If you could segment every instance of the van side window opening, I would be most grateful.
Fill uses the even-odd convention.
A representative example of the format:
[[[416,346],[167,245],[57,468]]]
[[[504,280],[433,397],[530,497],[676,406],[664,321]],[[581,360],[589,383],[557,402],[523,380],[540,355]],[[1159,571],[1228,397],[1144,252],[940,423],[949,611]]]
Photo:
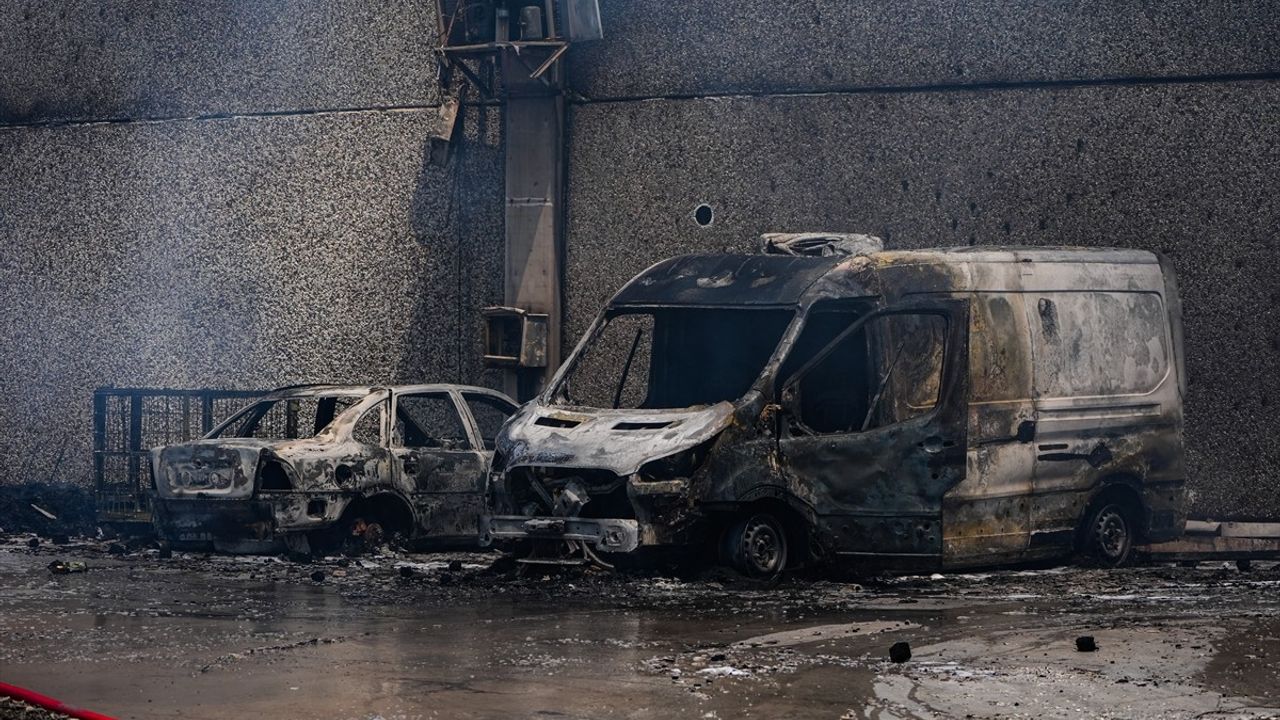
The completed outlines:
[[[848,431],[861,422],[866,413],[867,393],[867,347],[864,331],[858,331],[843,339],[825,360],[810,368],[798,384],[800,406],[799,413],[803,424],[809,429],[819,433]],[[805,321],[805,325],[780,369],[777,387],[781,388],[807,363],[826,348],[842,332],[860,319],[867,309],[828,304],[813,306]]]
[[[463,393],[463,397],[467,404],[479,430],[480,435],[486,450],[495,450],[495,440],[500,428],[515,410],[515,406],[500,399],[486,395],[474,393]]]
[[[1028,400],[1030,394],[1032,365],[1026,340],[1026,322],[1022,297],[1016,294],[974,293],[970,310],[969,363],[971,401],[977,403],[991,403]]]
[[[893,391],[884,404],[891,422],[899,422],[929,412],[937,403],[941,384],[946,323],[942,316],[930,314],[889,315],[872,323],[883,322],[882,374],[892,378]]]
[[[746,394],[760,375],[795,314],[789,309],[763,308],[714,308],[687,306],[681,307],[623,309],[607,319],[606,323],[572,365],[552,394],[554,404],[604,408],[662,409],[706,405],[735,400]]]
[[[803,428],[818,434],[859,432],[900,422],[928,413],[937,403],[941,383],[945,346],[946,319],[940,315],[921,313],[877,317],[831,346],[822,360],[808,369],[798,382],[798,419]],[[796,364],[802,365],[815,355],[811,352],[794,356]],[[846,327],[857,320],[853,315],[839,316]],[[796,348],[804,348],[804,331]]]
[[[1052,292],[1034,294],[1027,297],[1029,315],[1033,318],[1034,387],[1037,398],[1055,398],[1139,394],[1153,391],[1168,374],[1167,317],[1160,296],[1149,292]]]
[[[394,436],[402,447],[457,449],[463,449],[469,446],[467,435],[451,398],[445,392],[415,395],[400,395],[396,401],[396,412]]]

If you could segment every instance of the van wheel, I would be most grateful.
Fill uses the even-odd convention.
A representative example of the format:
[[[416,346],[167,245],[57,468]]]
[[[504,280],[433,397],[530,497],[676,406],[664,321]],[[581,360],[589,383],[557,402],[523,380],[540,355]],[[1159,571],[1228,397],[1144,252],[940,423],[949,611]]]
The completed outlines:
[[[1131,559],[1134,540],[1134,525],[1127,507],[1110,501],[1098,508],[1092,515],[1087,526],[1085,552],[1093,562],[1105,567],[1119,567],[1125,565]]]
[[[724,538],[726,559],[740,572],[751,577],[761,579],[772,579],[778,577],[787,568],[788,544],[785,529],[781,522],[769,513],[761,512],[746,516],[734,523],[728,530]]]

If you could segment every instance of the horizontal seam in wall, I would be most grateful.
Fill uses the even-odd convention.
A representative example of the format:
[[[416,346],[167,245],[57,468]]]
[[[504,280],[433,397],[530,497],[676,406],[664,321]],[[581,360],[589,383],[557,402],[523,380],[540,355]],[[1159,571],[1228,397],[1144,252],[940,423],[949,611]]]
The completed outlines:
[[[229,120],[355,114],[434,111],[440,108],[439,103],[424,105],[395,105],[281,110],[231,113],[213,113],[182,116],[160,116],[91,118],[0,122],[0,129],[45,128],[80,126],[134,124],[154,124],[184,122],[222,121]],[[461,102],[462,107],[498,106],[497,101],[477,102]]]
[[[991,92],[1018,90],[1063,89],[1120,86],[1143,86],[1232,83],[1280,80],[1280,72],[1174,76],[1145,76],[1051,80],[1001,81],[890,86],[861,86],[834,88],[734,92],[730,91],[699,93],[598,97],[592,97],[571,91],[570,103],[578,105],[642,102],[657,100],[681,101],[686,100],[791,97],[815,97],[847,95]]]

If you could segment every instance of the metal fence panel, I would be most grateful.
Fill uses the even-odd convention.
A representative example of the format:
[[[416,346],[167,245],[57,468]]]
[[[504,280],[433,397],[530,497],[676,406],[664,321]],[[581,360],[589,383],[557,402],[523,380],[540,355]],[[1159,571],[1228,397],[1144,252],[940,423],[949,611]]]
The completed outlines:
[[[151,448],[198,439],[265,391],[251,391],[210,389],[112,388],[105,387],[95,390],[93,398],[93,431],[95,495],[98,521],[105,523],[150,523],[150,467],[148,456]]]

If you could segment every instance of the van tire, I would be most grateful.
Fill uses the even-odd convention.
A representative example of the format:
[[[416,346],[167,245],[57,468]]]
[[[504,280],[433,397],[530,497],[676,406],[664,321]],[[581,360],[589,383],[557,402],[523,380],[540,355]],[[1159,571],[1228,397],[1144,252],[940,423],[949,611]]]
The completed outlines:
[[[1113,501],[1103,503],[1091,513],[1085,527],[1085,537],[1084,552],[1090,563],[1103,567],[1120,567],[1126,565],[1132,559],[1136,528],[1132,513],[1126,505]]]
[[[754,512],[743,516],[728,527],[723,539],[724,558],[739,572],[754,579],[771,580],[780,576],[786,568],[789,552],[787,532],[783,523],[770,512]]]

